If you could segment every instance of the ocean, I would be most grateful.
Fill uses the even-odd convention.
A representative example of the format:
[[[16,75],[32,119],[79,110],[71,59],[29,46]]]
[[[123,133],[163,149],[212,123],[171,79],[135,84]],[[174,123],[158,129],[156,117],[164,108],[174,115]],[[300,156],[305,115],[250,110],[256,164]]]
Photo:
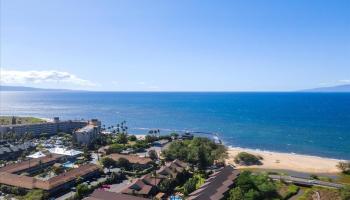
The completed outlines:
[[[303,154],[342,159],[350,159],[350,93],[239,93],[219,92],[215,93],[185,92],[144,93],[139,92],[60,92],[1,92],[0,99],[0,115],[37,116],[35,117],[52,118],[57,115],[62,119],[82,119],[98,118],[107,126],[114,125],[126,119],[129,128],[129,132],[138,134],[147,133],[149,129],[160,129],[163,134],[175,131],[196,131],[217,133],[222,141],[227,145],[231,146],[263,150]]]

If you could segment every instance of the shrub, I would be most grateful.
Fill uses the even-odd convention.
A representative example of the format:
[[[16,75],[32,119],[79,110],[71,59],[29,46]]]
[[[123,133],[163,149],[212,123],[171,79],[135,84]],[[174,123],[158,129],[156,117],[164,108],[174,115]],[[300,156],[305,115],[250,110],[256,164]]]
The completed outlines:
[[[158,155],[156,151],[154,150],[150,150],[148,153],[150,159],[154,160],[158,159]]]
[[[26,200],[43,200],[48,198],[48,194],[46,194],[43,190],[35,189],[33,190],[32,190],[26,194],[26,195],[21,198],[21,199]]]
[[[288,188],[287,192],[283,199],[287,200],[288,199],[297,194],[298,193],[300,188],[298,186],[291,184],[293,185],[289,185]]]
[[[116,163],[118,167],[123,168],[127,170],[128,169],[130,169],[130,165],[131,167],[129,160],[128,160],[124,158],[119,158],[117,162]]]
[[[100,161],[103,166],[103,167],[108,168],[113,167],[117,165],[116,161],[115,161],[112,159],[108,157],[105,157],[100,160],[102,161]]]
[[[350,174],[350,161],[345,161],[347,162],[339,162],[337,166],[342,172],[342,173],[346,174]]]
[[[262,164],[260,160],[262,159],[262,158],[246,152],[239,152],[241,153],[237,154],[234,160],[234,161],[236,164],[249,165],[260,165]]]
[[[197,182],[195,178],[191,178],[184,184],[183,188],[183,192],[186,196],[194,191],[195,191]]]
[[[128,138],[129,141],[136,141],[137,139],[138,138],[134,135],[130,135]]]
[[[160,191],[168,194],[172,192],[175,186],[175,181],[172,179],[166,179],[162,180],[159,186],[159,189]]]

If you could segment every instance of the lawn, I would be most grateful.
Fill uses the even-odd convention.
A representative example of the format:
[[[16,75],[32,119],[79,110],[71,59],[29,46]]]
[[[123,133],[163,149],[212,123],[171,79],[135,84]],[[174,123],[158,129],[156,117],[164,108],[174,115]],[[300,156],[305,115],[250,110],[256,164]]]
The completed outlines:
[[[46,122],[43,120],[38,118],[32,117],[16,117],[16,123],[26,124],[30,124],[37,123]],[[8,125],[12,123],[12,116],[0,116],[0,125]]]
[[[306,189],[305,193],[300,197],[299,196],[298,200],[312,200],[314,195],[315,197],[317,194],[316,195],[317,191],[319,195],[320,195],[321,199],[326,200],[339,200],[343,199],[341,198],[339,190],[333,189],[324,188],[318,187],[311,187],[313,188]]]

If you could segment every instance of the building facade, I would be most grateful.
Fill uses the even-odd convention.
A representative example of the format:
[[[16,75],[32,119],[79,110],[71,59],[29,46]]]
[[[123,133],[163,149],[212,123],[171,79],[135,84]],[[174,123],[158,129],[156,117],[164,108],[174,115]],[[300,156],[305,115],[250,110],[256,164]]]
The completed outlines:
[[[74,131],[73,136],[75,142],[79,145],[84,145],[88,146],[96,140],[101,130],[101,122],[96,119],[92,119],[87,125],[81,128]]]
[[[53,121],[51,122],[38,123],[30,124],[21,124],[1,125],[0,128],[0,134],[14,133],[17,135],[24,135],[25,133],[29,133],[33,135],[34,136],[39,136],[40,134],[44,134],[53,135],[62,132],[70,133],[77,129],[81,128],[87,125],[89,121],[82,121],[84,120],[78,121],[68,120],[64,121],[60,121],[58,117],[55,117]]]

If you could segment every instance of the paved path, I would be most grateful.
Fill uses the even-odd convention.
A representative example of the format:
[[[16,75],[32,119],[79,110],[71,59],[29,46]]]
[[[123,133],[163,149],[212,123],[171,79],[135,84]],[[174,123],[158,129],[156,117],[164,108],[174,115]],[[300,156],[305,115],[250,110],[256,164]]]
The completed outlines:
[[[333,188],[340,189],[344,187],[344,185],[335,183],[328,182],[317,180],[302,178],[290,176],[274,175],[269,175],[269,177],[275,180],[281,180],[292,183],[301,185],[312,186],[316,186],[329,187]]]
[[[303,189],[299,189],[298,193],[290,198],[288,199],[291,200],[296,200],[300,198],[298,197],[301,197],[305,192],[305,190]]]

